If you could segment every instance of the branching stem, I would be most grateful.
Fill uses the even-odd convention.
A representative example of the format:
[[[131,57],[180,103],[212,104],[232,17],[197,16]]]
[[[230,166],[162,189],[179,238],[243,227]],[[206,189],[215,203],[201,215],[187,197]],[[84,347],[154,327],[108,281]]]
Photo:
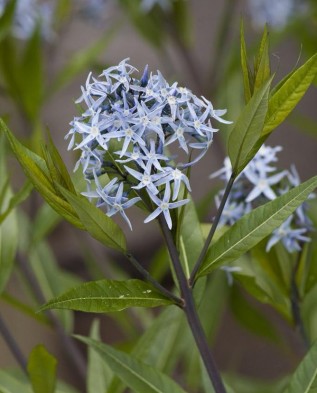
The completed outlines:
[[[161,214],[158,219],[164,238],[166,242],[180,288],[184,302],[183,308],[198,349],[216,393],[226,393],[221,377],[209,348],[208,342],[198,315],[195,304],[192,292],[185,275],[179,258],[178,252],[171,233],[163,216]]]
[[[163,286],[151,276],[149,272],[143,267],[131,253],[127,253],[126,256],[132,264],[135,267],[145,280],[152,284],[157,290],[171,300],[177,305],[181,307],[183,307],[184,303],[182,299],[173,294],[173,293]]]
[[[16,360],[24,372],[27,374],[27,362],[19,346],[15,340],[2,317],[0,316],[0,333],[10,350]]]
[[[232,174],[228,182],[220,204],[208,235],[204,245],[196,263],[190,277],[189,282],[190,286],[194,286],[196,275],[206,255],[209,246],[213,238],[215,232],[219,223],[224,207],[226,203],[232,187],[235,180],[234,174]]]

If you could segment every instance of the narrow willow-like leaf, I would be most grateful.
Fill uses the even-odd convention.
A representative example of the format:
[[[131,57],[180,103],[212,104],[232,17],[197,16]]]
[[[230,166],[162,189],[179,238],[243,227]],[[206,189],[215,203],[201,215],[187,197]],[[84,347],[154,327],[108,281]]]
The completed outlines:
[[[87,393],[102,393],[109,392],[108,389],[110,383],[112,379],[113,374],[108,366],[102,359],[99,353],[95,351],[93,347],[89,347],[88,352],[87,380]],[[99,325],[99,320],[95,319],[92,324],[90,334],[90,338],[100,342]]]
[[[53,86],[50,87],[50,91],[48,91],[48,94],[55,92],[63,86],[70,82],[73,78],[90,67],[92,63],[105,49],[109,45],[118,26],[115,27],[103,34],[101,38],[96,41],[90,46],[78,52],[71,56],[66,64],[57,75],[56,79],[53,82]],[[67,3],[64,0],[63,3]]]
[[[60,269],[52,251],[47,243],[43,241],[33,246],[29,254],[29,259],[30,265],[38,281],[45,298],[47,300],[59,295],[61,292],[65,292],[69,290],[73,287],[80,284],[80,279],[76,276],[71,274],[64,270]],[[66,310],[58,310],[56,314],[66,332],[72,332],[73,326],[73,313]],[[31,228],[30,223],[25,227]]]
[[[243,77],[244,89],[245,103],[248,103],[252,96],[251,91],[250,74],[250,70],[248,64],[247,52],[246,47],[243,22],[241,20],[240,31],[240,37],[241,43],[240,48],[241,64]]]
[[[254,68],[255,77],[254,84],[254,93],[260,89],[267,82],[270,77],[271,72],[270,71],[269,47],[268,33],[267,26],[265,26],[263,34],[258,53],[256,57]]]
[[[18,192],[11,197],[8,204],[7,208],[3,211],[1,212],[0,217],[0,225],[12,211],[15,207],[24,201],[30,194],[33,188],[32,183],[28,180],[27,180]]]
[[[20,77],[20,96],[22,100],[25,112],[30,119],[35,122],[37,119],[38,114],[43,101],[44,76],[43,73],[42,44],[41,30],[38,25],[29,40],[27,42],[22,58],[18,64],[19,66],[19,72],[20,76],[27,75],[27,77]]]
[[[0,393],[34,393],[34,391],[31,387],[28,376],[22,371],[17,369],[8,371],[8,370],[0,370]],[[74,388],[61,381],[57,381],[56,389],[53,393],[80,393]],[[44,391],[41,393],[47,393]]]
[[[138,3],[134,1],[128,0],[119,0],[120,5],[124,8],[126,14],[130,19],[136,29],[141,36],[148,42],[153,46],[160,49],[162,45],[166,36],[166,30],[161,28],[162,24],[162,20],[152,13],[148,13],[146,17],[144,17],[144,13]]]
[[[13,0],[6,3],[5,3],[3,12],[1,16],[0,17],[0,41],[10,32],[11,26],[14,16],[15,9],[17,1],[18,0]]]
[[[152,367],[135,358],[127,353],[115,349],[107,345],[91,339],[79,336],[75,336],[81,341],[92,347],[100,353],[102,357],[115,374],[119,376],[120,379],[136,393],[185,393],[185,391],[171,379],[166,375],[158,371]]]
[[[59,188],[64,196],[68,201],[79,217],[85,228],[91,235],[93,237],[108,247],[115,249],[124,253],[126,249],[126,239],[120,227],[110,218],[103,212],[81,195],[76,195],[61,187]]]
[[[272,232],[276,228],[281,225],[292,212],[300,205],[301,205],[308,196],[317,186],[317,175],[302,184],[294,188],[285,194],[266,204],[255,209],[238,221],[219,239],[211,246],[199,271],[197,276],[202,276],[207,274],[220,265],[229,263],[238,258],[253,247]]]
[[[120,311],[129,307],[153,307],[172,304],[172,302],[158,292],[148,284],[140,280],[114,281],[116,280],[99,280],[85,283],[68,291],[62,295],[50,300],[48,303],[41,307],[40,311],[48,309],[69,309],[90,312],[103,313],[107,312]]]
[[[29,178],[36,189],[53,209],[78,228],[83,229],[84,227],[71,205],[59,196],[56,191],[49,178],[49,174],[44,160],[28,149],[20,143],[6,126],[4,122],[0,118],[0,128],[6,135],[9,141],[14,154],[20,163],[25,173]]]
[[[6,370],[0,369],[0,392],[3,393],[34,393],[25,374],[23,374],[16,376],[11,372]]]
[[[180,334],[184,332],[184,313],[178,308],[165,308],[163,312],[158,316],[140,338],[131,351],[131,355],[137,358],[154,367],[158,370],[167,372],[173,369],[178,359],[181,345],[178,345]],[[125,386],[118,377],[114,377],[107,392],[108,393],[122,393]]]
[[[291,378],[288,386],[284,393],[316,393],[317,389],[317,342],[311,348],[308,353],[302,361]]]
[[[37,345],[32,351],[29,357],[28,362],[27,368],[30,379],[34,393],[54,393],[56,384],[56,372],[57,360],[47,351],[43,345]]]
[[[18,244],[18,226],[16,212],[14,211],[9,211],[10,202],[13,197],[9,182],[6,161],[5,137],[0,134],[0,294],[4,289],[12,271]],[[3,217],[3,221],[2,223],[1,217]]]
[[[47,144],[42,146],[42,150],[43,154],[49,173],[52,183],[59,184],[73,193],[75,193],[75,188],[65,165],[57,149],[54,144],[49,132],[47,132],[48,142]]]
[[[283,122],[283,121],[295,107],[301,99],[314,79],[317,73],[317,54],[315,54],[302,66],[291,75],[269,100],[269,104],[268,111],[262,135],[267,135]]]
[[[242,112],[229,136],[228,145],[228,151],[234,172],[237,176],[252,158],[249,154],[252,148],[261,135],[268,107],[268,97],[271,80],[270,80],[257,92],[252,97]]]
[[[13,269],[16,253],[18,245],[18,235],[19,231],[16,212],[12,211],[0,225],[0,294],[4,289]],[[10,190],[8,190],[6,197],[4,201],[5,205],[6,206],[12,194]],[[1,212],[1,205],[0,207],[0,214]]]
[[[232,289],[230,303],[233,314],[239,323],[251,332],[261,337],[269,340],[275,342],[273,343],[278,343],[279,337],[276,330],[274,326],[269,319],[265,317],[263,313],[258,310],[258,307],[253,306],[237,288],[235,285]]]

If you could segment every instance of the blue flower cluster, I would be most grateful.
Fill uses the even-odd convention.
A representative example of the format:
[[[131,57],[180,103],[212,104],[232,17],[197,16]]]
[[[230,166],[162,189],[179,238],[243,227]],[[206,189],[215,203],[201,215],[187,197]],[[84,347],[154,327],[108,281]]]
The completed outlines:
[[[26,40],[30,38],[36,28],[40,25],[42,37],[47,40],[51,40],[54,34],[52,29],[53,9],[53,3],[49,2],[41,3],[35,0],[17,0],[16,2],[12,28],[12,35],[17,38],[22,40]],[[10,2],[9,0],[0,0],[0,16],[4,14],[5,9]]]
[[[272,0],[248,0],[248,5],[249,11],[251,18],[252,23],[255,28],[263,28],[264,25],[268,23],[272,28],[279,29],[283,29],[289,22],[293,18],[297,16],[302,15],[307,12],[309,8],[307,2],[304,0],[282,0],[278,1]]]
[[[271,200],[272,200],[300,184],[299,176],[294,166],[289,170],[278,171],[274,164],[277,160],[277,153],[283,149],[279,146],[271,147],[263,145],[253,159],[238,177],[235,182],[224,209],[220,222],[221,225],[232,225],[238,220],[254,208]],[[306,214],[306,205],[303,204],[278,228],[273,232],[267,243],[266,250],[268,251],[280,240],[289,252],[297,251],[301,249],[301,243],[311,241],[306,235],[308,231],[312,229],[312,224]],[[218,171],[211,175],[211,177],[219,177],[227,183],[231,175],[231,164],[228,156],[224,162],[224,167]],[[224,190],[221,190],[215,197],[216,206],[219,206]]]
[[[211,124],[211,118],[227,124],[221,117],[227,110],[215,110],[210,102],[203,97],[199,98],[188,89],[178,86],[177,82],[170,85],[159,71],[155,74],[149,74],[147,66],[140,80],[132,76],[137,70],[126,62],[130,59],[125,59],[117,65],[104,70],[98,80],[89,74],[85,87],[82,87],[82,94],[77,103],[85,105],[86,109],[80,117],[76,117],[71,123],[71,128],[66,137],[70,138],[69,149],[81,150],[81,156],[74,169],[81,165],[90,190],[83,194],[90,198],[97,198],[97,206],[105,206],[108,217],[119,212],[131,228],[131,224],[124,210],[142,200],[151,213],[144,222],[149,222],[162,212],[170,229],[173,226],[169,210],[187,204],[187,199],[179,200],[182,196],[181,188],[191,192],[189,180],[185,173],[186,168],[193,165],[203,157],[213,140],[213,133],[217,131]],[[173,145],[178,146],[179,150],[187,157],[187,162],[183,164],[177,161],[178,155],[171,155],[167,150]],[[95,184],[95,189],[91,189],[92,179]]]

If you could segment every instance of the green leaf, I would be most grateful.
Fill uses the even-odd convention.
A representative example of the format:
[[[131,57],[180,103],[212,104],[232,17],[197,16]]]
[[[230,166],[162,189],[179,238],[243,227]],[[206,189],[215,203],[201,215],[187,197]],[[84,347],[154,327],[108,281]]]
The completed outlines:
[[[0,41],[9,33],[11,28],[15,10],[16,6],[17,0],[12,0],[4,4],[4,10],[1,16],[0,17]]]
[[[190,27],[191,27],[190,13],[188,8],[188,3],[182,0],[174,0],[171,5],[172,9],[170,14],[171,20],[177,31],[181,40],[187,45],[191,42],[191,31]]]
[[[30,179],[36,189],[42,196],[52,207],[55,210],[66,219],[78,228],[83,229],[83,225],[78,218],[78,217],[71,205],[63,199],[58,194],[50,180],[48,170],[44,160],[21,144],[6,126],[4,122],[0,118],[0,129],[4,132],[8,139],[14,153],[21,165],[25,173]]]
[[[85,228],[91,235],[93,237],[103,244],[111,248],[115,249],[124,253],[126,249],[126,239],[120,227],[110,218],[103,212],[82,196],[73,194],[65,189],[58,187],[64,196],[68,201],[79,217]]]
[[[175,365],[178,359],[179,351],[178,339],[184,331],[184,313],[179,309],[169,307],[164,309],[162,312],[145,331],[131,351],[131,355],[140,359],[159,370],[164,371],[171,370]],[[120,393],[124,391],[124,386],[116,376],[111,383],[107,393]]]
[[[302,361],[291,378],[288,386],[284,393],[316,393],[317,389],[317,342],[311,348],[308,353]]]
[[[37,213],[33,222],[31,237],[32,235],[31,244],[34,245],[40,241],[53,231],[61,220],[61,216],[54,210],[52,208],[49,204],[45,203],[37,210]]]
[[[7,168],[5,160],[6,154],[4,135],[0,135],[0,294],[4,289],[12,271],[14,263],[18,242],[18,228],[16,212],[14,211],[10,211],[10,203],[13,198],[11,189],[9,185],[9,181],[7,173]]]
[[[43,89],[44,81],[43,72],[42,47],[41,31],[39,26],[34,30],[33,34],[27,42],[24,54],[19,63],[20,75],[24,75],[25,77],[20,78],[20,97],[23,103],[24,109],[29,119],[35,123],[43,101]]]
[[[26,374],[21,374],[17,376],[15,375],[11,372],[6,370],[0,369],[0,389],[1,393],[34,393],[31,388],[25,375]]]
[[[112,371],[102,359],[99,353],[95,351],[93,347],[89,347],[88,352],[88,358],[87,381],[87,393],[103,393],[108,392],[108,387],[113,375]],[[95,319],[92,324],[90,338],[100,342],[99,327],[99,320]]]
[[[240,374],[232,374],[232,373],[224,376],[225,382],[229,382],[231,386],[234,386],[234,393],[281,393],[286,386],[287,378],[277,379],[270,381],[263,380],[259,379],[253,379],[244,376]],[[299,391],[298,393],[303,393]]]
[[[241,64],[243,77],[244,89],[245,103],[248,103],[252,96],[251,89],[250,76],[251,72],[248,63],[246,45],[245,41],[243,20],[242,22],[241,20],[240,29],[240,37],[241,43],[240,48]]]
[[[107,345],[91,339],[79,336],[75,336],[81,341],[92,347],[99,352],[104,360],[112,370],[125,383],[136,393],[185,393],[185,391],[171,379],[166,375],[160,372],[130,355],[121,351],[119,351]]]
[[[181,251],[181,259],[186,277],[189,278],[196,261],[204,244],[204,240],[202,232],[201,227],[197,214],[194,203],[191,201],[182,208],[182,215],[181,226],[179,236],[179,248]]]
[[[267,269],[264,269],[257,259],[253,258],[253,248],[251,255],[244,255],[231,264],[233,266],[237,266],[242,269],[234,274],[235,279],[242,285],[245,290],[262,303],[269,304],[277,310],[292,324],[291,306],[290,303],[289,293],[285,294],[278,285],[276,281],[272,278]]]
[[[314,79],[317,73],[317,54],[315,54],[302,66],[291,75],[269,100],[269,104],[268,111],[262,135],[267,137],[276,127],[284,121],[284,120],[295,107],[301,99]]]
[[[33,187],[30,181],[26,181],[19,191],[10,198],[7,208],[0,214],[0,225],[12,211],[15,207],[23,202],[30,194],[33,189]]]
[[[29,251],[29,261],[37,280],[46,299],[50,299],[58,295],[59,293],[67,291],[81,282],[78,277],[71,274],[64,270],[60,269],[52,251],[46,242],[39,243]],[[65,310],[59,310],[56,314],[64,328],[68,332],[72,332],[73,328],[73,317],[72,312]]]
[[[234,174],[237,175],[242,171],[247,164],[253,157],[250,153],[254,145],[261,135],[268,107],[268,97],[271,80],[269,80],[266,84],[253,95],[237,120],[234,127],[229,136],[228,143],[228,151]]]
[[[40,311],[53,308],[78,310],[80,311],[102,313],[109,312],[120,311],[129,307],[155,307],[163,305],[168,305],[173,303],[154,289],[148,284],[140,280],[132,280],[123,281],[107,280],[90,281],[70,290],[62,295],[51,300],[45,305],[41,307]]]
[[[44,159],[45,159],[50,175],[53,181],[58,184],[69,190],[70,192],[75,193],[75,188],[72,181],[65,164],[62,159],[53,141],[49,132],[47,132],[48,144],[43,147]]]
[[[49,94],[56,91],[69,82],[76,76],[90,67],[92,63],[104,50],[106,46],[108,46],[117,30],[118,26],[116,26],[109,31],[108,31],[99,39],[90,46],[78,52],[71,57],[66,64],[58,74],[53,84],[50,88]]]
[[[56,377],[56,372],[57,360],[47,351],[43,345],[37,345],[32,351],[29,357],[27,368],[30,379],[33,389],[34,393],[55,393]]]
[[[268,32],[266,24],[265,26],[263,34],[258,53],[255,60],[254,71],[255,76],[254,85],[254,93],[260,89],[261,89],[264,84],[269,80],[271,74],[270,70],[269,47]]]
[[[4,289],[12,271],[14,264],[18,243],[18,236],[19,230],[17,220],[16,212],[12,211],[0,226],[0,294]],[[7,197],[4,201],[6,205],[12,194],[8,190]],[[0,211],[1,214],[1,208]]]
[[[278,335],[274,326],[265,316],[264,314],[259,311],[257,307],[252,304],[246,298],[237,287],[238,286],[233,286],[231,294],[231,308],[235,317],[241,325],[248,329],[251,332],[261,337],[269,340],[275,343],[279,342],[278,341]]]
[[[300,205],[301,205],[308,196],[317,186],[317,175],[289,191],[283,195],[268,203],[255,209],[238,221],[219,239],[211,246],[198,273],[199,277],[207,274],[222,264],[228,264],[241,256],[270,234],[276,228],[281,225],[292,212]]]
[[[162,20],[155,11],[149,13],[145,15],[143,10],[142,10],[138,1],[123,0],[119,0],[120,4],[140,35],[147,41],[156,48],[160,49],[162,45],[166,36],[165,29],[162,29]]]

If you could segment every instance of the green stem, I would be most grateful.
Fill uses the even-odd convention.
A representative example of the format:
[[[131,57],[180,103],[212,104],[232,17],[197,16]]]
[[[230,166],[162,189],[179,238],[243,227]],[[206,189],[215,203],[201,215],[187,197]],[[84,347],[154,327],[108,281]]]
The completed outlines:
[[[0,314],[0,333],[10,350],[16,360],[21,367],[23,371],[27,374],[27,362],[22,352],[14,338],[11,334],[6,324]]]
[[[295,327],[298,329],[303,341],[306,350],[310,349],[310,343],[305,329],[300,310],[300,297],[296,281],[296,276],[300,263],[302,252],[300,252],[297,259],[292,271],[291,280],[291,306],[293,319]],[[303,247],[303,244],[300,245]]]
[[[235,176],[232,172],[232,174],[227,185],[219,207],[209,233],[203,247],[201,252],[195,265],[191,274],[189,281],[190,286],[194,285],[196,279],[196,275],[206,255],[209,246],[213,238],[215,232],[219,223],[224,207],[226,203],[232,187],[235,180]]]
[[[173,293],[163,286],[151,276],[149,272],[145,269],[143,267],[136,259],[131,253],[127,253],[126,256],[132,264],[139,272],[143,277],[143,278],[154,286],[158,291],[171,300],[177,305],[181,307],[183,307],[184,303],[182,299],[173,294]]]
[[[177,279],[182,295],[184,302],[183,310],[185,312],[188,323],[205,366],[206,370],[213,385],[215,393],[226,393],[226,391],[220,375],[210,350],[209,349],[209,345],[197,312],[193,296],[192,291],[185,276],[173,238],[164,217],[161,214],[158,219],[164,238],[166,242],[173,265]]]

